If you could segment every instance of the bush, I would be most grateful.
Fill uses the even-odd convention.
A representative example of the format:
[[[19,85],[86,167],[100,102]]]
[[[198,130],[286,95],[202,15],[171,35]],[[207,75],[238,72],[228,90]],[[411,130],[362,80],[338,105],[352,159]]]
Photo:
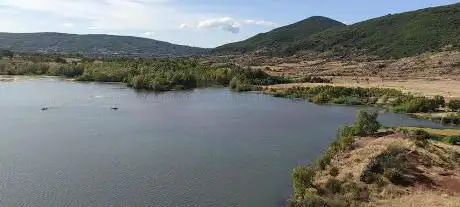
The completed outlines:
[[[339,169],[337,167],[333,167],[330,169],[330,173],[329,174],[334,177],[338,176],[339,174]]]
[[[448,104],[448,108],[452,110],[453,111],[459,111],[460,109],[460,100],[451,100]]]
[[[378,116],[378,113],[374,112],[369,112],[364,110],[360,110],[362,111],[359,111],[355,122],[353,126],[354,135],[363,136],[373,135],[374,134],[380,129],[381,125],[377,120]]]
[[[407,186],[412,182],[403,175],[410,167],[406,162],[404,155],[407,150],[403,148],[396,146],[390,146],[386,150],[376,157],[370,161],[366,167],[363,171],[360,178],[364,183],[370,184],[378,181],[382,175],[387,178],[396,185],[402,185]]]
[[[361,181],[367,184],[371,184],[377,181],[379,177],[379,175],[375,173],[373,173],[370,171],[366,169],[367,170],[365,170],[361,173],[360,180]]]
[[[406,97],[405,100],[400,100],[395,103],[396,105],[394,109],[395,111],[399,112],[412,113],[425,112],[429,112],[436,111],[439,107],[439,106],[436,100],[427,98],[425,97]]]
[[[439,107],[445,107],[446,105],[446,103],[444,97],[439,95],[436,95],[434,98],[435,104]]]
[[[341,192],[342,190],[342,182],[339,180],[334,178],[330,178],[326,183],[324,187],[324,193],[327,194],[336,194]]]
[[[296,195],[296,197],[300,197],[304,195],[307,188],[313,187],[313,183],[316,172],[313,168],[305,166],[299,166],[294,169],[293,174],[293,185],[294,195]]]
[[[311,102],[318,104],[324,104],[329,102],[330,100],[329,96],[328,95],[324,93],[319,93],[321,94],[318,94],[311,99]]]
[[[383,174],[384,178],[385,177],[393,183],[393,184],[398,185],[406,186],[410,184],[411,182],[404,176],[400,170],[393,168],[388,168],[390,169],[385,169],[385,171]]]
[[[424,130],[416,129],[418,130],[412,131],[410,137],[415,141],[416,145],[420,147],[424,147],[428,144],[428,140],[432,138],[432,137],[429,133]]]
[[[241,92],[248,91],[252,90],[252,84],[247,79],[240,77],[234,77],[230,82],[230,88],[232,91]]]
[[[453,145],[455,145],[459,143],[460,143],[460,137],[451,136],[445,137],[444,137],[439,141]]]

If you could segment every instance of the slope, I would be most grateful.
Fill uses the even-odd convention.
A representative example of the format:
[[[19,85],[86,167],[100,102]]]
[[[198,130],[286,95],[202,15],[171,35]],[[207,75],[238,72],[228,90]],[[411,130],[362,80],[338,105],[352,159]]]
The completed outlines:
[[[354,24],[346,27],[327,30],[314,35],[300,42],[294,43],[282,52],[285,54],[293,54],[303,50],[307,50],[325,53],[330,56],[358,56],[362,55],[375,56],[382,58],[398,58],[411,56],[426,52],[439,50],[448,47],[452,49],[458,49],[460,45],[460,3],[452,5],[430,8],[398,14],[385,16]]]
[[[246,40],[239,42],[232,43],[218,47],[213,51],[219,53],[241,53],[248,52],[260,49],[267,49],[265,48],[276,49],[283,48],[291,43],[308,37],[309,36],[333,27],[341,27],[345,26],[345,24],[326,17],[314,16],[293,24],[278,28],[266,33],[262,33],[255,36]]]
[[[0,48],[12,50],[18,52],[33,52],[56,53],[77,53],[85,55],[103,55],[112,56],[116,55],[123,56],[139,56],[143,57],[158,56],[184,56],[205,54],[207,49],[178,45],[160,41],[145,38],[125,36],[103,35],[96,34],[92,35],[82,35],[58,33],[0,33]]]
[[[262,49],[272,55],[279,56],[288,56],[307,51],[309,55],[315,54],[325,57],[346,57],[369,56],[376,57],[380,59],[408,57],[427,52],[447,49],[452,50],[458,50],[460,46],[460,3],[450,5],[430,8],[397,14],[391,14],[346,26],[334,20],[322,17],[312,17],[300,22],[273,30],[267,33],[257,35],[244,41],[229,44],[218,47],[213,51],[220,54],[243,53],[250,53]]]

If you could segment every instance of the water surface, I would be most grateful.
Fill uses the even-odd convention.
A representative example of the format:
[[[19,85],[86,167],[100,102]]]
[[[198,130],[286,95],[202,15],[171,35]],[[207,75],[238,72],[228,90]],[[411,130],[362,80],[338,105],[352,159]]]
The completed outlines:
[[[227,207],[282,206],[290,193],[291,185],[290,173],[296,165],[309,163],[317,158],[334,138],[337,126],[354,121],[355,107],[321,106],[299,101],[277,98],[255,93],[233,93],[225,89],[202,89],[183,92],[149,93],[136,92],[121,85],[67,82],[51,79],[12,83],[0,83],[0,206],[178,206]],[[440,126],[431,122],[412,119],[402,115],[388,113],[381,115],[380,119],[385,125],[428,126]],[[118,111],[110,110],[112,106],[120,107]],[[49,111],[40,111],[44,106],[49,107]]]

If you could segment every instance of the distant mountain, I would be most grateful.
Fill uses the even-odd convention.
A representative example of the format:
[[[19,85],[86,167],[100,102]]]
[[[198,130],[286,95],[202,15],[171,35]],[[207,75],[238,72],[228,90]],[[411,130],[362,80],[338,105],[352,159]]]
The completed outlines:
[[[316,32],[307,32],[301,29],[294,29],[303,25],[298,23],[288,26],[293,33],[288,33],[290,37],[296,37],[283,42],[273,38],[273,42],[264,42],[263,45],[268,47],[269,51],[275,55],[290,55],[305,51],[312,52],[326,56],[339,57],[352,57],[364,55],[369,56],[374,56],[382,58],[397,58],[411,56],[430,51],[440,50],[444,48],[456,49],[460,49],[460,3],[450,5],[423,9],[415,11],[397,14],[392,14],[346,26],[342,26],[338,25],[322,31]],[[217,48],[214,52],[224,52],[231,53],[232,51],[249,52],[253,52],[255,47],[252,45],[262,36],[272,36],[287,27],[283,27],[267,33],[261,34],[242,42],[225,45]]]
[[[295,23],[275,29],[266,33],[261,33],[255,36],[243,41],[227,44],[216,48],[213,52],[222,53],[240,53],[251,52],[257,50],[262,50],[267,49],[271,50],[284,48],[289,45],[296,42],[307,38],[312,35],[330,28],[339,27],[345,27],[346,25],[342,23],[332,19],[318,16],[314,16],[301,21]]]
[[[94,35],[82,35],[58,33],[0,33],[0,48],[11,50],[17,52],[33,52],[56,53],[77,53],[90,56],[136,56],[141,57],[164,56],[180,56],[201,55],[207,53],[208,49],[179,45],[169,43],[145,38],[125,36],[103,35],[96,34]]]

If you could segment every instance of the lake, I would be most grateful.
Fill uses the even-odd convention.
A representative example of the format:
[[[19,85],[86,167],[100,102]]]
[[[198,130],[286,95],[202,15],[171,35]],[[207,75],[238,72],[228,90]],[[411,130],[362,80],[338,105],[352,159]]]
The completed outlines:
[[[333,140],[339,125],[354,122],[356,107],[321,106],[305,102],[272,97],[257,93],[233,93],[225,89],[198,89],[193,91],[156,93],[137,92],[121,85],[111,84],[79,83],[54,79],[42,79],[20,82],[0,82],[0,206],[152,206],[253,207],[257,206],[270,207],[283,206],[290,194],[291,186],[290,174],[295,166],[312,162]],[[404,115],[385,113],[380,116],[380,120],[384,125],[427,126],[441,127],[440,125],[426,121],[412,119]],[[49,107],[48,111],[41,111],[41,107]],[[119,107],[119,111],[111,110],[111,107]]]

